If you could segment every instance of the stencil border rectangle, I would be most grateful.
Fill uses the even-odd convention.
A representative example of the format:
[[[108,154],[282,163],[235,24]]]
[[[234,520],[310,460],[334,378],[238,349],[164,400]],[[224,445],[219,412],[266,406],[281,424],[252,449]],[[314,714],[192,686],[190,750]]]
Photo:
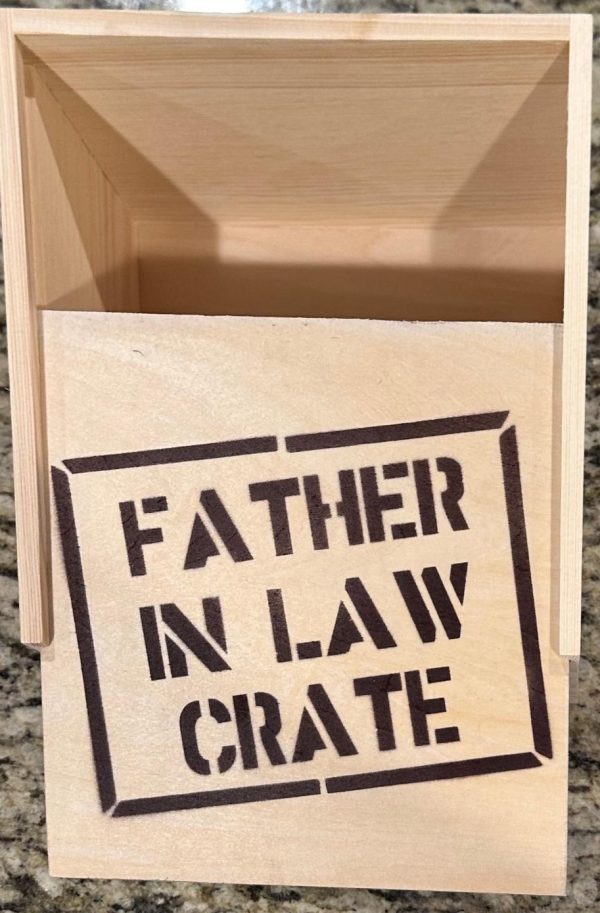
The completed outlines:
[[[67,472],[56,466],[50,468],[64,565],[75,624],[97,784],[102,811],[119,817],[322,794],[321,781],[314,778],[244,787],[118,800],[94,643],[73,505],[69,474],[119,470],[279,451],[275,435],[222,442],[101,455],[62,460]],[[516,432],[514,425],[501,432],[499,440],[515,587],[534,747],[539,754],[551,759],[552,747],[541,659],[524,512]],[[501,429],[509,415],[508,410],[409,422],[287,436],[285,440],[287,453],[293,453]],[[360,789],[471,776],[540,766],[540,759],[531,751],[510,754],[325,778],[323,784],[328,794]]]

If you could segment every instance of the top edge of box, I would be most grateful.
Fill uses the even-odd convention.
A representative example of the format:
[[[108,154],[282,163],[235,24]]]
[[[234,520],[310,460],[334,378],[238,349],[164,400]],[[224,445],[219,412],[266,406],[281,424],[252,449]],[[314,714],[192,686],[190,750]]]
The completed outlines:
[[[593,29],[592,14],[298,14],[243,14],[239,15],[184,13],[164,11],[21,9],[11,8],[0,10],[0,17],[15,35],[52,34],[80,36],[132,37],[296,39],[362,41],[393,40],[431,40],[568,41],[574,21]]]

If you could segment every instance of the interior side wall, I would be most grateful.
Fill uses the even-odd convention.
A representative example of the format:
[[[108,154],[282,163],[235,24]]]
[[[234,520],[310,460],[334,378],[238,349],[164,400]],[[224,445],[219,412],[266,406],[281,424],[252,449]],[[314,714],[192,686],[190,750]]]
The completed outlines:
[[[25,165],[28,177],[28,229],[32,255],[32,284],[35,303],[38,308],[129,311],[138,309],[137,267],[129,215],[110,182],[36,70],[25,66],[24,120],[26,131],[25,143],[27,152]]]

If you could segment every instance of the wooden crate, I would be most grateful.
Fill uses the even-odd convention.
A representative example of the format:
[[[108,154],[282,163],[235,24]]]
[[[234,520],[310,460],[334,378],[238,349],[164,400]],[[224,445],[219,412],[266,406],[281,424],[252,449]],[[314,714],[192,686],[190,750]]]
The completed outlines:
[[[173,14],[8,10],[1,11],[2,188],[22,638],[42,646],[51,866],[57,874],[175,878],[559,893],[564,882],[568,661],[579,654],[590,83],[592,19],[587,16],[300,16],[204,17]],[[464,495],[480,523],[472,548],[485,569],[486,611],[499,619],[515,597],[522,653],[491,656],[494,670],[508,669],[502,712],[491,703],[487,721],[470,708],[483,744],[470,758],[452,754],[458,727],[439,728],[423,764],[408,755],[393,770],[349,761],[324,762],[309,779],[288,780],[274,764],[273,781],[253,771],[241,733],[248,715],[235,704],[243,765],[223,790],[180,791],[147,769],[153,799],[132,788],[130,733],[159,753],[168,699],[149,732],[127,720],[113,734],[102,713],[102,649],[97,634],[119,626],[117,577],[102,576],[115,551],[89,556],[94,524],[115,492],[131,505],[118,473],[101,487],[109,471],[154,466],[153,484],[135,488],[144,512],[159,515],[177,495],[165,465],[183,485],[191,461],[262,453],[266,473],[302,477],[314,552],[287,565],[289,581],[316,574],[304,615],[319,626],[318,600],[333,580],[323,562],[332,509],[314,488],[315,479],[346,471],[361,479],[370,548],[387,537],[381,525],[383,478],[415,475],[417,523],[388,527],[389,540],[438,533],[438,518],[427,512],[430,458],[418,441],[449,436],[473,464],[478,496]],[[283,635],[274,569],[269,564],[246,578],[251,594],[266,583],[278,661],[299,670],[335,655],[340,674],[375,674],[340,657],[368,635],[384,650],[386,636],[352,582],[346,592],[365,629],[342,612],[336,637],[294,641]],[[253,550],[208,497],[213,536],[196,530],[185,546],[185,568],[201,568],[220,550],[241,565]],[[204,469],[216,492],[250,484],[249,501],[267,500],[277,557],[293,557],[282,497],[257,489],[240,461],[238,469]],[[169,678],[150,607],[141,617],[152,688]],[[456,686],[466,702],[485,678],[477,658],[489,648],[476,632],[461,661],[473,677]],[[146,575],[144,534],[136,509],[122,527],[137,530],[127,547],[130,578]],[[424,645],[437,636],[412,587],[402,575],[396,579]],[[297,761],[329,733],[323,695],[310,692],[320,723],[297,737]],[[168,657],[173,680],[187,674],[181,618],[168,609],[161,620],[180,634]],[[378,702],[362,682],[356,694],[373,701],[379,752],[395,750]],[[204,617],[222,664],[224,635],[210,599]],[[112,606],[100,623],[79,598],[86,587]],[[405,692],[422,685],[382,661],[377,667]],[[461,561],[448,541],[454,595],[462,606]],[[444,681],[445,658],[432,647],[429,684]],[[460,636],[455,612],[438,619],[449,642]],[[487,633],[509,652],[507,620]],[[183,846],[204,830],[203,861]],[[410,703],[415,746],[426,744],[415,728],[423,699]],[[187,767],[202,776],[202,760],[187,741]],[[390,571],[370,549],[357,564]],[[156,570],[163,590],[173,569],[166,557]],[[223,723],[230,712],[217,694],[213,719]],[[438,491],[452,531],[464,528]],[[496,434],[492,457],[475,433]],[[490,511],[504,524],[497,551]],[[344,471],[338,448],[358,447]],[[525,724],[531,744],[511,744]],[[125,676],[120,686],[133,697],[136,683]],[[499,566],[502,547],[516,577]],[[344,558],[332,566],[352,581]],[[456,858],[456,840],[468,847],[467,858]],[[279,667],[264,680],[277,691]],[[151,523],[155,544],[168,531]],[[414,560],[433,560],[418,543]],[[437,471],[452,473],[440,450]],[[426,591],[443,595],[425,573]],[[407,462],[394,461],[399,440]]]

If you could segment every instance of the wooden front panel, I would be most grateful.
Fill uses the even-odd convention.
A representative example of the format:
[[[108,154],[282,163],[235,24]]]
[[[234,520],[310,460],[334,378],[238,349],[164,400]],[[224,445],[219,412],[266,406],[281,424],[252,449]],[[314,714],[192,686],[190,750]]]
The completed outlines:
[[[554,326],[502,324],[417,324],[53,313],[44,314],[50,464],[52,468],[54,642],[43,654],[50,866],[54,874],[559,893],[564,885],[568,665],[551,647],[556,611],[558,401],[555,388],[560,331]]]

